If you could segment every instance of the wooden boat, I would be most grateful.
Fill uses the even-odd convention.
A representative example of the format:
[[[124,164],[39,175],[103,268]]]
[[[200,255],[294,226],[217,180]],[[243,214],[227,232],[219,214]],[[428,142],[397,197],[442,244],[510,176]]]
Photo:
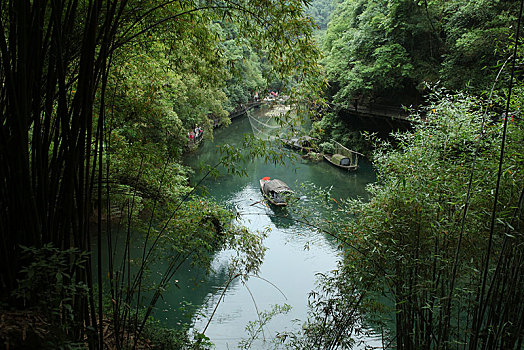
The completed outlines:
[[[324,154],[323,156],[327,161],[333,165],[345,170],[350,171],[356,171],[358,168],[358,157],[364,155],[360,153],[346,148],[339,143],[334,140],[335,148],[335,153],[331,154]]]
[[[316,151],[318,149],[315,144],[316,140],[316,139],[309,136],[300,136],[302,137],[287,139],[281,138],[280,140],[284,145],[285,146],[289,148],[301,151],[306,152]]]
[[[282,181],[278,179],[270,179],[269,177],[265,177],[260,180],[259,179],[261,192],[268,201],[276,206],[287,206],[289,197],[294,193],[287,184]]]

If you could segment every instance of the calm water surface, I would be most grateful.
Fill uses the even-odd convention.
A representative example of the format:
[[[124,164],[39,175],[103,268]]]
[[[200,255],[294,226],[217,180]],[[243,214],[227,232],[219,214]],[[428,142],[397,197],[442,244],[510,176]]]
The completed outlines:
[[[240,222],[252,230],[270,230],[264,244],[268,249],[259,274],[261,278],[251,278],[245,285],[237,279],[231,284],[210,323],[206,333],[218,349],[234,349],[242,338],[246,338],[245,328],[248,323],[257,319],[257,311],[266,311],[276,304],[288,304],[293,307],[289,313],[276,316],[264,330],[266,340],[270,341],[276,332],[297,329],[307,317],[308,293],[315,288],[316,274],[327,272],[334,269],[339,258],[336,242],[329,236],[285,218],[275,218],[274,214],[281,214],[278,210],[258,202],[262,200],[258,180],[265,176],[281,179],[293,188],[302,183],[310,183],[322,188],[330,188],[333,198],[366,197],[365,185],[376,180],[372,165],[364,159],[359,160],[360,168],[356,173],[347,173],[325,162],[310,162],[299,159],[282,165],[265,164],[263,160],[255,160],[246,165],[247,177],[222,175],[215,179],[206,179],[203,183],[210,196],[227,207],[240,213]],[[181,319],[172,315],[179,314],[180,309],[197,310],[197,315],[193,317],[194,329],[200,331],[204,329],[226,283],[230,252],[220,252],[214,257],[213,266],[215,273],[206,278],[202,272],[188,266],[177,277],[179,288],[171,288],[159,303],[159,309],[155,315],[164,325],[175,327]],[[196,169],[201,164],[214,165],[219,159],[216,145],[229,144],[239,148],[246,134],[252,134],[249,119],[245,116],[235,119],[229,127],[216,130],[213,142],[206,140],[199,150],[187,156],[187,163]],[[270,346],[262,340],[253,345],[253,349],[266,349]],[[321,215],[326,212],[326,207],[311,208]],[[302,193],[301,202],[308,203],[308,193]],[[195,183],[202,176],[197,172],[191,182]],[[378,345],[377,341],[370,338],[369,342]],[[264,113],[262,109],[253,113]]]

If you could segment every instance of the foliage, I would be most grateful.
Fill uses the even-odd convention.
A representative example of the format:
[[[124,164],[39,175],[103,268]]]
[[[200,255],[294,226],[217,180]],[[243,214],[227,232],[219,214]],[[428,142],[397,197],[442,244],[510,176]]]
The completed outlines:
[[[508,43],[513,35],[517,17],[518,2],[506,1],[492,1],[479,0],[470,2],[464,1],[452,1],[444,8],[438,9],[444,12],[446,20],[442,22],[442,29],[445,33],[447,50],[444,54],[440,75],[448,88],[463,89],[466,85],[478,89],[486,89],[494,80],[495,72],[493,68],[510,56]]]
[[[34,248],[22,247],[24,254],[24,259],[28,264],[21,269],[23,277],[19,281],[19,288],[14,292],[16,297],[21,298],[29,305],[34,305],[47,315],[51,309],[58,309],[63,300],[71,299],[77,294],[81,294],[86,292],[86,288],[83,282],[76,277],[74,266],[82,266],[88,256],[85,252],[81,254],[74,248],[66,250],[59,250],[51,245],[53,244],[48,244],[39,249]],[[63,305],[65,309],[59,312],[68,317],[72,317],[72,315],[66,312],[68,305]],[[43,296],[38,293],[41,291],[51,289],[54,291]]]
[[[230,249],[235,250],[236,254],[232,261],[236,271],[245,274],[255,274],[262,261],[265,250],[262,244],[264,235],[248,231],[235,223],[235,214],[218,205],[210,200],[199,198],[194,198],[183,203],[179,210],[182,214],[175,213],[168,219],[165,235],[161,233],[157,252],[160,257],[190,254],[192,262],[208,269],[213,258],[213,253],[222,249]],[[170,206],[173,211],[176,205]]]
[[[142,277],[139,273],[136,281],[124,280],[130,271],[131,259],[128,253],[131,226],[142,207],[150,211],[152,222],[169,218],[169,214],[183,215],[176,203],[182,203],[190,190],[184,182],[188,171],[170,161],[179,159],[186,142],[187,130],[197,124],[205,127],[209,136],[211,119],[224,117],[228,113],[227,96],[223,89],[234,72],[229,71],[222,49],[236,55],[232,48],[220,47],[221,23],[233,23],[241,37],[249,39],[254,51],[263,53],[268,67],[284,82],[292,82],[308,98],[318,98],[321,87],[317,83],[319,68],[315,61],[320,53],[312,41],[313,21],[303,16],[304,2],[296,0],[279,2],[253,1],[230,2],[226,1],[194,2],[105,0],[89,1],[66,0],[61,2],[33,2],[7,1],[0,4],[2,23],[0,42],[1,69],[0,148],[0,237],[3,243],[0,258],[1,301],[17,303],[11,293],[19,287],[17,279],[24,262],[21,246],[39,249],[50,243],[62,252],[71,247],[80,251],[91,251],[90,240],[96,235],[98,267],[95,280],[99,281],[98,298],[102,299],[102,229],[105,209],[109,214],[115,206],[126,209],[128,226],[124,244],[117,245],[108,232],[111,255],[117,247],[122,249],[122,266],[117,266],[109,254],[110,280],[120,282],[112,285],[116,334],[131,323],[132,294]],[[88,258],[80,266],[69,261],[69,274],[86,283],[89,294],[62,301],[77,321],[67,336],[86,343],[90,348],[103,347],[103,312],[101,299],[95,311],[94,283],[91,273],[96,265]],[[215,226],[205,220],[197,237],[187,237],[182,232],[174,249],[182,260],[189,257],[195,249],[203,255],[220,246],[218,242],[239,248],[238,262],[255,272],[258,260],[250,258],[262,252],[258,239],[241,229],[223,237],[209,236]],[[253,65],[250,78],[260,83],[259,65]],[[160,294],[155,294],[149,306],[153,306]],[[89,220],[97,220],[94,232]],[[24,213],[25,219],[19,220],[20,213]]]
[[[212,114],[218,118],[224,118],[227,114],[223,107],[226,97],[220,87],[227,74],[216,62],[209,62],[212,58],[196,50],[213,45],[201,38],[199,42],[183,38],[180,42],[182,47],[174,48],[182,52],[190,52],[197,56],[186,55],[179,57],[172,55],[163,57],[168,49],[163,45],[158,44],[143,50],[141,55],[131,54],[118,56],[122,63],[116,66],[108,85],[108,99],[111,103],[107,119],[108,127],[115,137],[122,137],[129,143],[154,143],[165,153],[175,159],[179,157],[187,141],[187,132],[197,124],[208,130],[212,129],[207,117]],[[207,67],[204,71],[199,65]]]
[[[339,3],[330,20],[324,44],[326,55],[324,62],[333,91],[333,101],[346,108],[355,100],[366,103],[380,98],[391,104],[411,104],[424,89],[424,82],[440,81],[443,86],[452,89],[462,89],[468,87],[478,92],[488,87],[494,79],[496,72],[493,68],[510,55],[503,50],[512,34],[511,28],[516,18],[517,2],[476,0],[472,1],[439,1],[383,0],[379,1],[347,0]]]
[[[187,337],[188,329],[184,327],[182,329],[176,330],[162,327],[157,323],[150,322],[152,324],[148,324],[144,332],[144,337],[151,340],[152,344],[157,348],[169,350],[171,349],[175,350],[176,349],[204,349],[204,347],[197,347],[197,345],[192,343]]]
[[[499,114],[486,111],[486,101],[465,95],[450,95],[438,90],[424,118],[415,116],[414,131],[395,134],[395,147],[387,143],[378,146],[374,159],[379,181],[369,187],[373,197],[369,202],[347,201],[347,213],[357,215],[357,220],[348,228],[338,230],[341,241],[348,243],[344,263],[338,275],[328,280],[322,291],[328,296],[314,307],[313,322],[301,341],[324,341],[333,348],[340,347],[347,337],[331,338],[328,331],[352,333],[359,322],[359,315],[364,314],[368,319],[376,314],[376,322],[383,322],[384,310],[391,309],[386,325],[395,330],[385,341],[396,342],[397,347],[431,348],[456,344],[487,344],[491,348],[513,348],[517,347],[520,331],[516,325],[522,317],[515,311],[524,306],[515,300],[524,287],[519,277],[523,268],[515,259],[522,256],[522,189],[524,184],[522,142],[524,136],[522,120],[513,118],[509,120],[493,236],[489,234],[495,195],[503,122]],[[346,314],[356,313],[346,319],[336,317],[336,311],[326,314],[326,305],[332,305],[330,309],[345,306]],[[489,287],[490,292],[483,293],[483,284]],[[511,269],[502,274],[501,266]]]
[[[274,317],[281,314],[285,314],[291,310],[291,306],[287,304],[282,305],[274,304],[271,309],[267,311],[263,311],[258,313],[258,319],[254,321],[250,321],[246,327],[246,331],[249,335],[249,339],[244,339],[239,342],[238,347],[240,349],[250,349],[254,341],[260,337],[260,333],[264,334],[263,327],[267,325]],[[265,337],[263,342],[266,343]],[[264,345],[268,346],[269,344]]]
[[[335,1],[331,0],[312,0],[310,4],[307,9],[307,13],[312,17],[313,17],[320,31],[326,29],[330,19],[330,16],[335,6]]]
[[[309,295],[309,304],[310,312],[307,320],[302,326],[303,331],[301,335],[294,333],[280,333],[278,336],[282,343],[286,344],[287,348],[294,349],[310,349],[314,348],[331,349],[343,348],[344,349],[351,349],[356,343],[354,339],[350,335],[358,332],[362,324],[362,318],[358,313],[358,308],[363,296],[356,288],[349,289],[342,276],[338,274],[335,270],[333,275],[328,274],[319,276],[319,282],[322,286],[322,292],[311,291]]]
[[[198,198],[189,198],[177,203],[167,203],[164,209],[146,208],[146,212],[155,213],[149,222],[139,221],[132,226],[134,231],[140,231],[140,235],[123,237],[123,232],[108,233],[115,245],[112,249],[118,252],[115,241],[124,238],[127,246],[131,245],[131,239],[138,242],[142,249],[123,252],[124,256],[113,255],[112,260],[122,262],[110,267],[109,284],[113,302],[111,313],[117,329],[124,329],[126,324],[132,329],[137,339],[147,328],[147,323],[156,303],[164,291],[175,283],[178,271],[186,261],[209,272],[215,252],[224,249],[230,249],[235,252],[231,259],[230,267],[231,273],[247,276],[257,273],[265,252],[262,242],[265,237],[265,233],[251,232],[236,223],[234,214],[209,200]],[[125,344],[130,341],[122,331],[114,335],[119,338],[116,343]],[[203,334],[196,341],[201,347],[205,339]],[[150,275],[152,269],[160,272]]]
[[[187,186],[188,169],[169,158],[161,151],[157,145],[151,143],[143,145],[139,143],[130,147],[124,144],[118,145],[114,142],[112,148],[111,169],[110,178],[114,185],[109,189],[111,198],[111,205],[121,208],[134,197],[135,204],[141,203],[143,199],[157,201],[163,204],[167,202],[179,200],[191,190]],[[141,212],[138,206],[135,215]]]
[[[226,63],[231,76],[227,81],[225,89],[228,100],[227,109],[231,111],[236,107],[247,103],[253,98],[255,91],[262,95],[268,84],[268,74],[271,70],[262,52],[257,52],[248,40],[242,37],[235,27],[226,23],[223,35],[224,39],[221,45]]]
[[[331,111],[331,112],[326,113],[322,119],[313,123],[310,135],[330,144],[334,140],[344,145],[348,148],[366,154],[372,150],[373,146],[366,136],[365,131],[353,130],[344,118],[337,115],[336,112]],[[330,147],[323,152],[332,153],[333,149]]]
[[[12,292],[15,298],[22,300],[23,304],[28,306],[37,314],[44,318],[54,329],[49,334],[45,334],[46,339],[41,339],[38,346],[55,347],[60,345],[66,347],[74,345],[67,340],[67,332],[83,321],[75,317],[71,304],[74,299],[85,297],[88,293],[88,288],[80,273],[89,254],[80,252],[76,249],[60,250],[56,248],[51,244],[46,244],[42,248],[22,247],[24,265],[20,270],[20,277],[18,281],[18,288]]]
[[[150,317],[147,322],[144,328],[143,336],[154,349],[173,350],[180,350],[184,349],[199,350],[212,349],[212,344],[208,341],[204,341],[205,335],[196,334],[192,339],[191,334],[190,325],[185,324],[176,329],[163,327],[160,323],[160,321]]]
[[[333,144],[328,142],[324,142],[319,145],[320,149],[325,153],[329,154],[333,154],[335,150],[335,148]]]

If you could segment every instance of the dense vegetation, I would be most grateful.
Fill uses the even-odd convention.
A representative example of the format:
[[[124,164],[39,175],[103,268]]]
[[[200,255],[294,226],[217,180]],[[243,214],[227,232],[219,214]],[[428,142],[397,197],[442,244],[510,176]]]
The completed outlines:
[[[388,141],[370,138],[375,144],[372,158],[380,180],[369,188],[373,198],[367,203],[350,200],[339,209],[357,217],[351,226],[329,226],[347,246],[345,259],[336,273],[324,277],[323,288],[313,295],[311,316],[304,337],[291,337],[295,348],[347,348],[355,342],[348,334],[357,334],[370,326],[382,328],[385,346],[402,349],[458,348],[471,349],[521,349],[524,339],[521,295],[524,287],[522,263],[524,179],[522,175],[524,134],[521,113],[523,90],[521,62],[522,50],[517,40],[522,8],[519,1],[369,1],[350,0],[339,2],[332,15],[324,41],[326,53],[325,64],[330,84],[329,97],[338,108],[354,108],[359,104],[385,103],[426,106],[411,111],[412,131],[395,133]],[[316,133],[348,142],[352,136],[343,114],[335,111],[316,124]]]
[[[424,94],[425,82],[434,83],[438,81],[445,87],[453,90],[466,88],[478,92],[491,87],[497,72],[494,68],[509,58],[508,43],[513,35],[518,11],[518,1],[490,1],[438,1],[386,0],[380,1],[348,0],[341,1],[335,9],[325,37],[324,47],[326,54],[325,63],[335,102],[344,106],[350,106],[357,101],[364,103],[377,100],[394,105],[409,105],[421,102],[418,98]]]
[[[1,307],[24,310],[37,326],[10,325],[2,336],[12,348],[26,342],[29,347],[63,347],[86,344],[91,348],[101,348],[108,342],[118,348],[138,346],[151,310],[183,261],[191,260],[207,267],[212,251],[229,246],[239,253],[232,273],[237,275],[256,270],[262,256],[261,236],[236,226],[231,215],[210,202],[193,198],[188,183],[188,170],[180,164],[181,155],[188,144],[188,132],[198,126],[203,128],[205,137],[211,137],[212,123],[228,123],[227,114],[259,92],[278,84],[282,88],[293,86],[303,94],[318,91],[316,58],[319,50],[311,42],[312,20],[303,16],[303,2],[211,1],[198,2],[102,0],[88,1],[65,0],[61,1],[4,1],[0,6],[1,109],[0,122],[0,240],[0,293]],[[147,281],[148,267],[158,257],[169,257],[161,281]],[[130,243],[137,239],[142,241],[142,252],[131,254]],[[21,319],[16,312],[6,311],[7,323]],[[108,242],[108,255],[101,249]],[[187,341],[181,336],[178,346]],[[204,337],[195,340],[203,345]]]
[[[181,158],[188,145],[188,132],[199,125],[209,139],[216,123],[228,124],[228,115],[252,99],[255,92],[278,89],[309,103],[320,118],[323,91],[336,108],[313,125],[313,133],[325,140],[365,140],[363,135],[348,134],[338,109],[373,103],[425,105],[411,114],[412,131],[395,134],[389,141],[368,137],[375,145],[373,160],[380,180],[370,188],[372,200],[340,202],[339,212],[356,219],[350,225],[307,220],[339,238],[345,254],[337,272],[322,279],[322,288],[311,295],[311,316],[300,334],[280,334],[284,346],[298,349],[351,347],[354,333],[370,326],[384,329],[385,344],[400,349],[458,348],[520,349],[524,341],[523,203],[524,199],[523,153],[524,133],[520,110],[523,102],[522,49],[517,41],[522,2],[506,0],[441,0],[239,1],[155,1],[97,0],[27,1],[13,0],[0,3],[0,240],[0,308],[9,332],[0,334],[13,348],[24,344],[29,347],[142,347],[145,337],[169,348],[203,348],[209,345],[204,334],[161,332],[149,325],[149,317],[163,290],[168,287],[183,262],[192,261],[208,269],[212,253],[227,246],[237,251],[230,273],[231,280],[256,271],[264,256],[263,235],[236,226],[233,215],[211,201],[194,196]],[[313,34],[319,28],[325,55],[322,62],[329,85],[326,91]],[[168,257],[161,280],[148,279],[150,263]],[[223,163],[236,173],[237,151],[225,148]],[[131,254],[131,240],[141,241],[139,254]],[[318,27],[305,13],[316,16]],[[252,149],[253,156],[265,150]]]
[[[370,187],[372,197],[369,202],[349,201],[339,209],[358,218],[350,225],[330,227],[347,246],[345,259],[336,273],[324,278],[324,288],[315,294],[313,311],[305,338],[295,340],[299,348],[313,347],[317,344],[328,344],[325,349],[346,348],[353,340],[347,336],[370,326],[383,330],[385,344],[401,349],[457,348],[520,349],[524,340],[522,311],[524,306],[521,296],[524,288],[522,259],[524,180],[522,172],[524,135],[522,121],[514,115],[505,119],[489,110],[489,102],[463,94],[449,95],[437,90],[433,101],[424,117],[414,117],[414,131],[394,134],[393,143],[379,141],[373,159],[380,180]],[[517,110],[522,100],[522,87],[514,90],[511,111]]]

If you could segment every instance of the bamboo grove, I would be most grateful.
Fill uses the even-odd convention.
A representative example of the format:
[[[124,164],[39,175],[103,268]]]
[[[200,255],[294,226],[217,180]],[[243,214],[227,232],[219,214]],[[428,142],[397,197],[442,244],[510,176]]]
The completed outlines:
[[[336,271],[322,275],[319,289],[310,293],[311,312],[302,337],[289,333],[283,334],[292,348],[344,349],[354,346],[360,337],[372,328],[379,331],[385,348],[408,349],[521,349],[524,339],[523,301],[521,296],[524,291],[523,248],[523,213],[524,195],[522,167],[524,135],[522,121],[515,113],[522,102],[522,84],[512,89],[512,93],[487,100],[462,93],[453,93],[441,88],[434,89],[427,107],[412,115],[413,130],[394,133],[389,143],[379,139],[372,157],[378,174],[378,181],[367,188],[371,194],[369,201],[355,199],[341,202],[324,193],[325,206],[332,206],[339,215],[354,216],[356,220],[333,220],[315,223],[325,232],[336,233],[346,255]],[[497,104],[505,109],[495,111],[490,109]]]
[[[284,76],[294,73],[295,81],[302,80],[307,86],[310,74],[316,70],[313,57],[318,53],[310,41],[313,22],[302,16],[303,2],[166,1],[86,0],[32,1],[3,1],[0,5],[1,110],[0,123],[0,280],[2,300],[27,310],[44,305],[53,306],[48,321],[61,326],[54,333],[69,340],[86,344],[91,348],[102,348],[105,341],[103,331],[107,317],[114,319],[111,326],[116,335],[115,346],[137,346],[137,337],[162,289],[185,259],[225,243],[222,226],[214,218],[219,211],[211,206],[200,211],[202,237],[179,235],[179,249],[151,301],[143,320],[129,310],[132,301],[139,300],[145,260],[137,275],[130,276],[129,242],[119,246],[108,236],[102,236],[115,197],[111,142],[117,125],[112,116],[118,84],[114,85],[115,72],[127,64],[130,50],[140,57],[150,47],[148,40],[154,38],[173,50],[184,47],[207,50],[209,61],[221,63],[219,49],[198,38],[213,37],[205,31],[215,23],[234,23],[240,35],[249,39],[265,52],[275,71]],[[137,171],[120,178],[133,188],[127,195],[125,213],[129,225],[137,211],[137,190],[149,165],[143,155]],[[168,214],[163,230],[146,235],[142,259],[149,259],[151,250],[166,230],[185,229],[181,221],[168,228],[173,214]],[[189,190],[180,187],[170,199],[176,201],[171,209],[174,214],[188,197]],[[151,193],[170,181],[162,177],[173,174],[171,161],[166,160],[158,172],[159,185]],[[184,126],[173,122],[165,134],[186,137]],[[262,253],[256,237],[250,254],[257,256],[243,262],[256,264]],[[105,274],[102,270],[103,261],[109,265],[110,292],[103,290]],[[105,315],[103,309],[108,294],[112,301],[112,316]],[[109,255],[103,255],[102,241],[108,239]],[[249,233],[236,230],[237,236],[249,237]],[[205,70],[198,83],[205,86]],[[172,100],[171,111],[182,102]],[[50,277],[44,273],[49,270],[57,272]],[[121,264],[113,259],[124,256]],[[108,100],[108,85],[113,96]]]

